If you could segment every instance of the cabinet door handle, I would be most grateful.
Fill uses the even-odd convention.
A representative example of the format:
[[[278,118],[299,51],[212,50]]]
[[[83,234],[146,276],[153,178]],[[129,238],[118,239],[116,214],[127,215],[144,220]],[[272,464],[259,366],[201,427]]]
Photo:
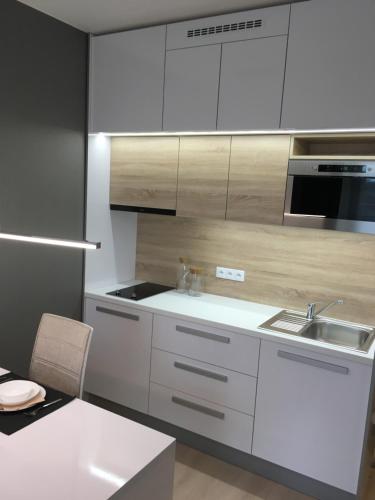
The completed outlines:
[[[135,321],[139,321],[139,316],[121,311],[114,310],[107,308],[99,306],[97,306],[96,309],[99,312],[107,314],[124,318]]]
[[[225,414],[216,410],[207,407],[175,396],[172,396],[171,400],[174,403],[181,406],[194,410],[207,415],[223,420],[225,419]]]
[[[175,367],[186,371],[200,375],[213,379],[223,382],[228,382],[228,376],[224,375],[214,372],[200,368],[190,365],[176,361],[175,360],[174,365]]]
[[[347,375],[349,373],[349,369],[346,367],[311,358],[282,350],[278,350],[278,356],[282,358],[301,363],[309,365],[314,367],[323,369],[337,373],[343,374]]]
[[[231,338],[220,335],[207,332],[186,327],[178,325],[177,324],[176,329],[177,331],[195,336],[215,341],[228,344],[230,343],[230,339]]]

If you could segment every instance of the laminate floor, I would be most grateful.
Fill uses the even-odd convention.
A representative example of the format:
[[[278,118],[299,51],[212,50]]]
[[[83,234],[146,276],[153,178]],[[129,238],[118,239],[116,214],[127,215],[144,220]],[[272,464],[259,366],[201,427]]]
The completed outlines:
[[[220,460],[178,443],[176,450],[176,458],[174,492],[174,500],[307,500],[312,498],[289,489],[286,487],[240,468],[226,463]]]
[[[369,471],[364,496],[364,500],[374,500],[375,498],[375,464]]]
[[[174,500],[307,500],[312,498],[277,483],[229,464],[184,445],[177,443],[174,488]],[[375,469],[370,470],[365,496],[363,500],[375,500]]]

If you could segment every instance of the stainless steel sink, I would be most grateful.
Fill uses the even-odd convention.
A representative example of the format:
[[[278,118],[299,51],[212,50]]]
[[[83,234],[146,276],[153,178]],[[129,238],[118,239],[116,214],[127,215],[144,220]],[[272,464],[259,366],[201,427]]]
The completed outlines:
[[[343,347],[363,352],[367,352],[374,338],[375,333],[374,329],[365,327],[360,325],[348,324],[341,322],[335,322],[331,320],[323,319],[315,319],[301,331],[300,336],[303,337],[319,341],[337,345]]]
[[[340,321],[332,320],[328,318],[320,317],[312,319],[307,319],[305,314],[293,311],[283,310],[258,327],[265,329],[302,337],[317,341],[336,345],[348,349],[366,353],[370,347],[375,338],[375,329],[369,326]]]

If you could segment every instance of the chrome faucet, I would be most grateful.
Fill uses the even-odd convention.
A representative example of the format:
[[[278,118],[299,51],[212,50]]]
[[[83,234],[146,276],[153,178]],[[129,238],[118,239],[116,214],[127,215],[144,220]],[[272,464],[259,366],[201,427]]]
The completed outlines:
[[[344,303],[343,299],[338,299],[334,301],[329,303],[321,308],[320,310],[316,311],[316,305],[320,302],[316,303],[309,303],[307,307],[307,310],[306,317],[308,320],[312,320],[316,318],[317,314],[318,315],[329,308],[335,305],[340,305]]]

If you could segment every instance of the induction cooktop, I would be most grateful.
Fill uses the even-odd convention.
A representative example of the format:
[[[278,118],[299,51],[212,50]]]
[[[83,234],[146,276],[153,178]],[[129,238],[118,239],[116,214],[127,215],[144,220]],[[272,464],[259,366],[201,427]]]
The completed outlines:
[[[116,290],[106,293],[109,295],[115,296],[121,298],[133,300],[138,301],[161,293],[175,289],[172,287],[158,284],[147,282],[140,284]]]

